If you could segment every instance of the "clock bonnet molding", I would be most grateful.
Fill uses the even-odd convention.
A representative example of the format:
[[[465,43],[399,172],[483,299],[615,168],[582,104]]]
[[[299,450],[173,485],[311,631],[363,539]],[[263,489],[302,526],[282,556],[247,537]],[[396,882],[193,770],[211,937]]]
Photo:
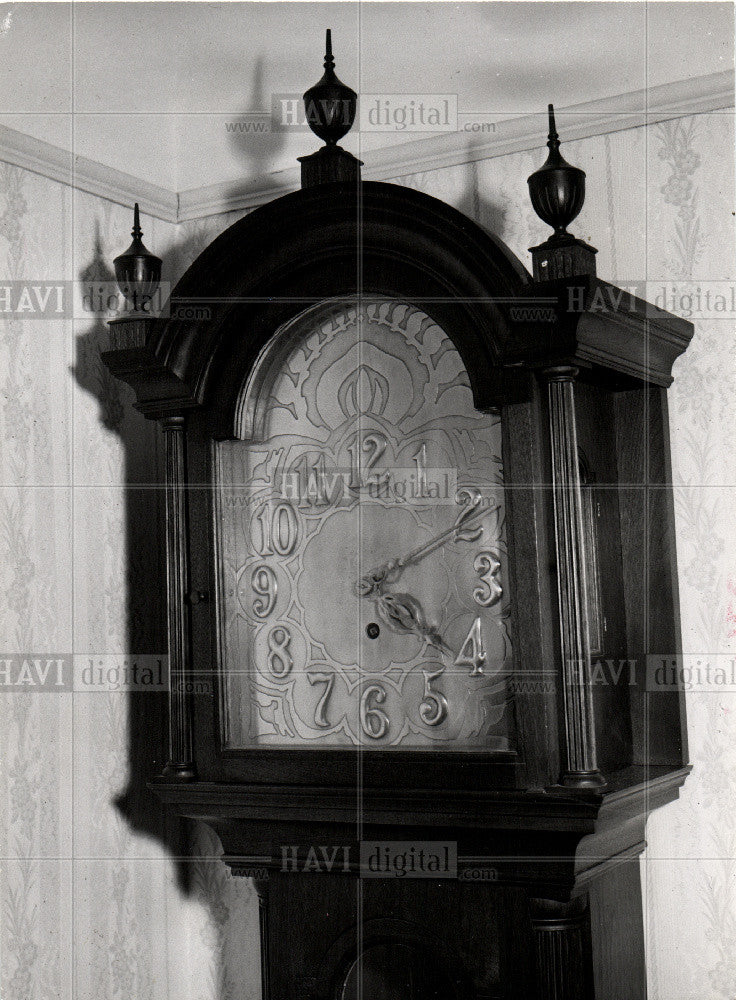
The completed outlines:
[[[647,657],[680,652],[666,395],[674,362],[690,342],[693,326],[597,278],[594,249],[567,232],[584,199],[584,173],[563,160],[550,106],[549,160],[528,179],[534,208],[556,231],[532,252],[534,275],[494,236],[443,202],[401,186],[360,179],[360,163],[336,144],[353,122],[355,93],[336,77],[329,36],[324,78],[304,96],[311,127],[326,145],[301,159],[302,188],[264,205],[226,230],[199,256],[171,293],[169,316],[130,313],[112,322],[107,368],[134,388],[138,410],[161,424],[166,450],[170,742],[168,763],[153,789],[174,812],[212,825],[235,875],[262,866],[270,876],[259,881],[263,994],[271,1000],[482,998],[644,998],[646,991],[639,858],[648,813],[675,798],[688,772],[682,691],[649,691]],[[441,461],[457,474],[457,490],[441,504],[402,504],[364,495],[364,473],[388,484],[408,465],[424,483]],[[456,852],[456,870],[428,869],[427,878],[372,878],[372,859],[434,857],[438,865]],[[156,258],[142,247],[139,233],[118,271],[122,285],[156,282]],[[279,493],[276,474],[312,474],[313,493]],[[339,494],[321,494],[324,474],[342,470]],[[184,305],[206,306],[206,319],[176,318]]]

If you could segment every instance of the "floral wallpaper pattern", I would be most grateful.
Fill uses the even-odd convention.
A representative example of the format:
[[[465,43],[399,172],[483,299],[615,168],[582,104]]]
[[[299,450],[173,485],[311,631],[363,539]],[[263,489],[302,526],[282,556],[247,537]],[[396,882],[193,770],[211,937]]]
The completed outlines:
[[[219,844],[206,826],[188,830],[191,860],[173,859],[154,800],[145,791],[146,762],[131,755],[131,738],[148,709],[119,692],[52,695],[3,694],[0,699],[0,834],[3,864],[0,874],[0,994],[7,1000],[186,997],[195,1000],[256,1000],[260,995],[257,900],[249,880],[232,878],[218,860]],[[0,633],[5,651],[116,653],[162,651],[161,607],[151,595],[151,580],[160,579],[160,492],[156,487],[160,448],[156,427],[133,411],[126,388],[109,377],[98,358],[109,336],[104,322],[12,320],[0,324]],[[564,144],[565,157],[587,170],[588,200],[572,231],[598,248],[598,274],[617,283],[679,281],[688,289],[716,280],[734,281],[733,115],[715,112]],[[654,814],[648,829],[648,849],[642,863],[650,993],[654,1000],[736,1000],[736,696],[691,692],[688,697],[690,752],[694,770],[679,801]],[[736,534],[733,523],[736,453],[731,440],[736,398],[736,316],[697,320],[692,347],[678,363],[670,397],[684,650],[693,654],[736,653]],[[111,280],[110,262],[129,240],[128,210],[0,162],[0,272],[9,278]],[[525,178],[546,158],[540,149],[394,179],[451,203],[497,233],[523,261],[546,231],[530,207]],[[174,281],[205,246],[242,213],[231,213],[177,226],[144,217],[145,242],[164,258],[165,278]]]

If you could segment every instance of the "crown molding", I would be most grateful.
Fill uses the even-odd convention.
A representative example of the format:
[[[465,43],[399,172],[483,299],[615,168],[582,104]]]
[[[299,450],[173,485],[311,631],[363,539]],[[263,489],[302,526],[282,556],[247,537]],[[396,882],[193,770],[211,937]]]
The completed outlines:
[[[178,198],[175,192],[20,132],[0,124],[0,160],[41,175],[77,190],[86,192],[116,203],[130,207],[137,201],[142,213],[172,223],[178,222]]]
[[[171,223],[183,222],[228,212],[253,208],[300,187],[300,170],[297,165],[252,181],[218,183],[177,193],[17,131],[0,124],[0,159],[74,188],[128,206],[138,200],[143,213]],[[616,96],[556,109],[558,123],[563,122],[565,142],[686,116],[731,108],[734,104],[734,71],[730,70]],[[542,147],[547,129],[546,114],[540,113],[499,121],[494,132],[484,136],[461,131],[437,135],[363,153],[365,180],[391,180],[422,171],[429,171]]]
[[[222,213],[253,208],[300,188],[301,184],[301,168],[297,164],[294,167],[271,173],[252,181],[236,182],[225,182],[184,190],[179,195],[178,222],[184,222]]]
[[[734,70],[644,89],[611,97],[555,109],[557,123],[562,125],[566,142],[657,123],[665,120],[734,107]],[[495,132],[481,136],[463,132],[447,133],[377,151],[377,157],[365,154],[366,168],[363,172],[366,179],[381,179],[390,175],[396,177],[418,171],[427,171],[544,147],[548,128],[546,107],[543,112],[500,121]]]
[[[556,109],[558,124],[563,123],[566,142],[681,117],[734,107],[734,70],[722,72]],[[542,114],[527,115],[499,122],[495,132],[481,136],[461,131],[436,135],[385,148],[358,152],[365,163],[361,176],[370,180],[389,180],[412,174],[543,147],[548,128],[546,111]],[[252,182],[218,184],[182,191],[179,200],[179,222],[225,212],[251,208],[297,189],[300,185],[299,168],[293,167]]]

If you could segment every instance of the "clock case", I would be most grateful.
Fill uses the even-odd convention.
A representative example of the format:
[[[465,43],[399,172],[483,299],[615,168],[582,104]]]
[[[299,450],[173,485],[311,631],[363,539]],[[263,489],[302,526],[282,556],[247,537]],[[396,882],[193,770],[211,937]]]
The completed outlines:
[[[102,358],[113,375],[133,386],[139,411],[162,425],[166,451],[166,532],[170,690],[170,759],[153,789],[176,813],[209,822],[222,840],[224,859],[236,873],[265,863],[273,877],[261,885],[263,908],[264,997],[338,996],[327,957],[304,943],[300,962],[312,965],[310,994],[273,970],[274,931],[306,875],[282,874],[281,846],[351,845],[362,839],[457,842],[460,869],[481,865],[493,872],[493,885],[446,884],[445,902],[472,889],[489,901],[523,930],[486,932],[499,943],[497,975],[457,971],[458,996],[645,996],[639,864],[648,812],[675,798],[688,771],[683,692],[647,690],[646,656],[680,653],[667,402],[672,366],[693,335],[691,325],[589,274],[536,281],[502,242],[458,211],[422,193],[392,184],[352,181],[317,183],[258,208],[227,229],[195,261],[171,293],[171,317],[125,316],[110,323],[111,347]],[[276,332],[315,303],[392,298],[417,306],[437,322],[461,353],[478,410],[497,408],[502,416],[516,745],[507,752],[263,748],[231,751],[221,746],[212,441],[235,436],[244,387],[257,359]],[[622,962],[634,969],[629,992],[604,992],[621,975]],[[553,952],[564,938],[574,971],[560,973]],[[207,319],[176,319],[178,307],[206,304]],[[427,887],[415,882],[413,925]],[[397,928],[380,931],[380,940],[400,940]],[[595,950],[596,932],[616,942]],[[596,629],[604,636],[599,650],[590,647]]]

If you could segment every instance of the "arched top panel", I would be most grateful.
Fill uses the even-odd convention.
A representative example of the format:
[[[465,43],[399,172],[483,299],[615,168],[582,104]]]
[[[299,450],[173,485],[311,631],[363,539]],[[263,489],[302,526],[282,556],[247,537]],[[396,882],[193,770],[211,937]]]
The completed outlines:
[[[367,182],[361,185],[333,184],[296,192],[263,206],[234,224],[213,242],[192,265],[172,292],[172,306],[178,301],[205,304],[211,316],[203,320],[172,319],[157,323],[148,346],[158,360],[187,387],[194,405],[216,405],[233,416],[240,390],[263,348],[275,331],[316,303],[360,296],[394,298],[417,305],[441,326],[456,345],[469,374],[475,405],[483,410],[496,403],[491,388],[512,331],[507,319],[508,303],[523,295],[533,279],[503,243],[453,208],[427,195],[397,185]]]

